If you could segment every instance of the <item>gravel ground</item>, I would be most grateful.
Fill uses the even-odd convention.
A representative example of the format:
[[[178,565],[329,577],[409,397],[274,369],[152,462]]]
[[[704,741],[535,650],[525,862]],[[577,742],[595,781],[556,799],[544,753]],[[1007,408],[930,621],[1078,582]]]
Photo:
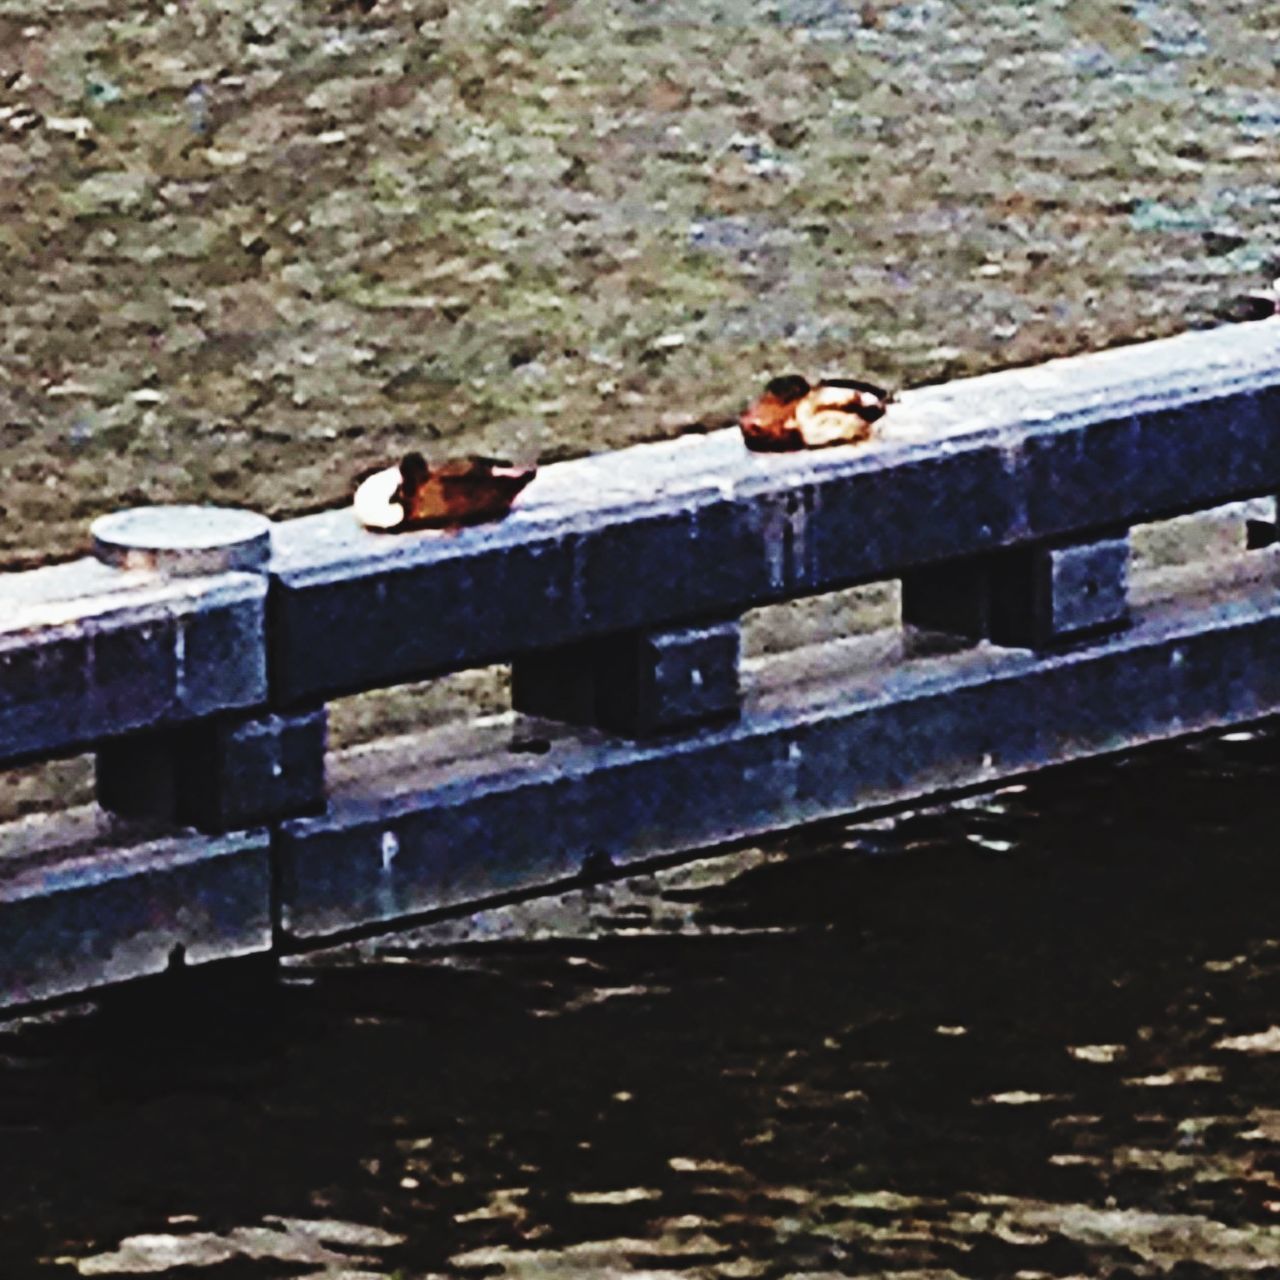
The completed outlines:
[[[1172,332],[1210,319],[1228,296],[1271,278],[1280,79],[1272,56],[1280,15],[1256,2],[845,3],[841,0],[467,0],[336,0],[150,4],[0,0],[0,564],[26,564],[78,552],[93,514],[141,501],[210,500],[285,514],[342,502],[358,472],[411,444],[566,456],[652,437],[736,412],[767,371],[846,369],[904,386]]]

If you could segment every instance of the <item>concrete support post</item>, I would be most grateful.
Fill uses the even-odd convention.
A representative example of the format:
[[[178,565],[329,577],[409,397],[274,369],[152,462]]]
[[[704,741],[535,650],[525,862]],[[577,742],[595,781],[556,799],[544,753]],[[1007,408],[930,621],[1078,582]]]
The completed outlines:
[[[1280,495],[1275,498],[1275,511],[1271,520],[1250,518],[1246,522],[1246,548],[1250,550],[1262,549],[1276,544],[1280,539]]]
[[[1129,617],[1127,600],[1129,541],[1127,531],[1086,542],[1047,544],[1005,551],[918,570],[903,577],[903,621],[906,625],[963,636],[975,641],[986,639],[1003,646],[1039,648],[1123,627]]]
[[[235,831],[285,818],[324,811],[327,713],[322,707],[279,714],[245,709],[189,718],[182,722],[109,738],[98,747],[96,787],[100,806],[121,816],[172,821],[213,833]],[[95,556],[103,564],[164,582],[200,579],[212,574],[265,574],[272,547],[271,522],[259,514],[225,507],[143,507],[102,517],[91,526]],[[229,663],[248,652],[264,668],[266,639],[260,633],[257,646],[227,646]],[[189,665],[191,643],[176,646],[180,671]],[[265,678],[255,703],[259,707],[266,699]]]
[[[928,631],[943,632],[977,642],[990,636],[991,557],[986,556],[946,562],[910,572],[901,578],[901,611],[903,625]]]
[[[124,816],[172,821],[210,833],[240,830],[284,818],[322,812],[325,806],[325,760],[327,713],[324,707],[302,712],[245,717],[221,716],[175,728],[131,735],[104,743],[97,752],[96,798],[103,808]]]
[[[519,657],[513,664],[513,706],[520,712],[640,736],[737,716],[740,705],[739,675],[740,629],[737,620],[664,630],[638,630]]]

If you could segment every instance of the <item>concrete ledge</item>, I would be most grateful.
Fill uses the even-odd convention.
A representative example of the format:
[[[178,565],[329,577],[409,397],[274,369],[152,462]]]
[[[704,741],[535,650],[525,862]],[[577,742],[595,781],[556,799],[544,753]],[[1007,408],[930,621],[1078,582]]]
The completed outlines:
[[[747,452],[735,430],[681,438],[547,467],[499,525],[392,536],[364,532],[345,509],[276,525],[270,607],[272,694],[281,706],[496,661],[597,636],[735,615],[752,606],[883,578],[1004,547],[1080,537],[1280,489],[1280,321],[1203,332],[907,392],[884,421],[882,437],[871,446],[774,455]]]
[[[174,961],[196,964],[268,951],[272,944],[270,842],[264,830],[214,838],[114,822],[91,808],[58,815],[43,815],[0,827],[0,1007],[30,1003],[89,990],[106,984],[162,972]]]
[[[260,575],[239,573],[175,580],[117,570],[88,559],[0,578],[0,763],[61,752],[139,728],[183,722],[226,709],[255,706],[266,701],[265,618],[266,581]]]
[[[621,864],[969,785],[985,784],[1026,770],[1280,712],[1280,582],[1274,553],[1256,553],[1232,582],[1178,575],[1184,595],[1165,601],[1136,590],[1131,629],[1051,655],[981,646],[929,656],[906,656],[895,638],[840,641],[780,658],[761,668],[737,724],[640,743],[520,718],[384,744],[333,762],[327,815],[283,823],[277,842],[283,929],[294,943],[571,878],[602,855]],[[523,756],[510,748],[534,734],[547,740],[543,754]]]

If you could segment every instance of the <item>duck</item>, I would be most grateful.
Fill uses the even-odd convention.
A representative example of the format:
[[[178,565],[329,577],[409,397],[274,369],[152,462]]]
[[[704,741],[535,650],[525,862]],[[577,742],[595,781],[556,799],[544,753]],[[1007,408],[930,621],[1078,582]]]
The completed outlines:
[[[357,486],[353,504],[355,516],[365,528],[381,531],[399,531],[432,526],[454,526],[498,519],[506,515],[516,497],[536,475],[536,465],[516,463],[474,455],[449,459],[432,466],[420,452],[409,452],[398,465],[374,473]]]
[[[840,378],[824,379],[813,385],[801,375],[789,374],[769,380],[762,395],[739,418],[742,434],[748,449],[767,451],[791,450],[863,442],[871,436],[873,424],[880,419],[895,397],[894,393],[864,381]]]

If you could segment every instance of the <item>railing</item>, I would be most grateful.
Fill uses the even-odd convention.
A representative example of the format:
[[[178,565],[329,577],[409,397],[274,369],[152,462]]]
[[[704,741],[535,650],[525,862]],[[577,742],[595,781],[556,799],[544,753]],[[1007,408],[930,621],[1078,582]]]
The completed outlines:
[[[274,524],[269,559],[214,573],[218,550],[157,555],[158,569],[117,568],[96,558],[0,578],[0,765],[96,750],[99,808],[0,827],[0,1004],[41,999],[164,968],[176,953],[193,962],[286,947],[580,874],[583,866],[636,860],[1280,710],[1280,601],[1273,553],[1257,553],[1244,575],[1169,603],[1146,602],[1128,589],[1130,525],[1280,491],[1280,324],[1262,321],[904,393],[870,447],[774,455],[749,454],[734,430],[689,437],[545,467],[508,518],[492,526],[391,536],[364,532],[345,509]],[[739,678],[739,615],[754,606],[900,577],[905,623],[952,637],[950,644],[857,669],[852,641],[790,663],[745,690]],[[537,719],[542,753],[513,752],[510,722],[417,735],[325,764],[325,699],[497,662],[512,662],[515,711]]]

